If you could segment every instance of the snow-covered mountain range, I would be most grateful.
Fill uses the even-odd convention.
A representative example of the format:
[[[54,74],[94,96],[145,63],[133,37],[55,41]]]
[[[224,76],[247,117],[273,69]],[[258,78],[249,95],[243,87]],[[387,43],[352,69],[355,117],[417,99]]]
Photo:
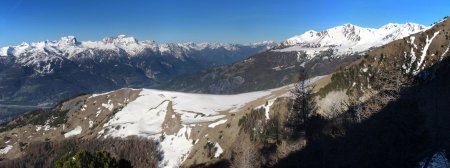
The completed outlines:
[[[398,24],[390,23],[378,28],[366,28],[350,24],[346,24],[332,28],[319,32],[312,30],[310,30],[300,35],[289,38],[282,43],[285,47],[276,51],[284,52],[297,51],[305,52],[309,57],[313,57],[325,51],[332,51],[336,57],[337,56],[349,55],[366,51],[371,48],[383,45],[395,40],[397,40],[410,35],[427,29],[428,27],[418,24],[412,23]]]
[[[273,42],[265,42],[249,44],[189,43],[172,43],[164,44],[151,41],[139,41],[134,38],[123,35],[108,37],[100,41],[79,41],[73,36],[62,37],[60,40],[29,43],[22,43],[21,45],[4,47],[0,49],[0,104],[37,104],[41,102],[56,102],[63,98],[81,93],[87,93],[112,90],[124,87],[155,87],[163,84],[177,76],[194,73],[216,65],[227,64],[246,58],[257,53],[265,51],[277,45]],[[0,107],[0,112],[7,113]]]
[[[135,38],[124,35],[119,35],[115,37],[107,37],[100,41],[84,41],[80,42],[73,36],[66,36],[57,41],[52,41],[48,40],[39,42],[30,43],[25,43],[15,46],[9,46],[0,48],[0,56],[16,56],[16,57],[31,53],[36,54],[38,53],[47,55],[58,54],[71,58],[87,50],[99,49],[100,50],[110,50],[118,52],[123,49],[129,56],[135,56],[141,54],[144,50],[148,49],[154,52],[164,54],[171,54],[180,57],[187,56],[187,52],[198,51],[208,49],[217,49],[222,48],[229,51],[236,51],[243,46],[254,47],[264,46],[268,49],[277,43],[270,41],[266,41],[258,43],[246,44],[243,45],[239,44],[213,43],[158,43],[154,41],[139,41]]]
[[[229,52],[238,52],[245,48],[250,48],[262,50],[267,50],[277,45],[277,43],[269,41],[244,45],[238,44],[208,43],[158,43],[154,41],[139,41],[135,38],[124,35],[119,35],[115,37],[107,37],[100,41],[84,41],[80,42],[73,36],[66,36],[57,41],[52,41],[48,40],[39,42],[29,43],[25,43],[15,46],[9,46],[0,48],[0,56],[14,56],[20,59],[25,65],[36,64],[40,62],[46,62],[53,59],[60,59],[65,58],[69,59],[84,58],[91,58],[96,56],[100,56],[104,59],[113,56],[129,56],[127,57],[147,55],[149,51],[155,54],[172,56],[179,59],[184,59],[185,57],[196,56],[198,52],[216,50],[221,50]],[[98,54],[99,51],[109,51],[108,55]],[[238,54],[232,54],[231,56],[236,55],[240,55]]]

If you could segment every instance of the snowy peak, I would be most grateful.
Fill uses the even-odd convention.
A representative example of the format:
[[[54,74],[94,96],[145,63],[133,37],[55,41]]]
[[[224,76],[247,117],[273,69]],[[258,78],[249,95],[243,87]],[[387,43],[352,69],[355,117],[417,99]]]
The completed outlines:
[[[312,30],[307,31],[300,35],[289,38],[281,43],[287,48],[280,49],[275,51],[287,52],[294,51],[303,51],[307,53],[309,57],[313,57],[323,51],[333,50],[335,54],[339,56],[344,55],[352,54],[365,51],[373,47],[384,45],[390,42],[427,29],[429,27],[413,23],[397,24],[393,23],[389,23],[377,29],[373,28],[366,28],[350,24],[346,24],[332,28],[319,32]]]
[[[67,37],[62,37],[57,43],[58,45],[63,46],[73,46],[79,44],[77,40],[74,36],[65,36]]]
[[[339,44],[343,43],[347,41],[352,41],[357,42],[363,39],[382,37],[390,35],[397,37],[400,35],[409,35],[416,32],[424,30],[428,27],[421,25],[413,23],[397,24],[393,23],[389,23],[377,29],[371,28],[366,28],[350,24],[346,24],[332,28],[319,32],[312,30],[307,31],[300,35],[289,38],[282,43],[287,46],[300,44],[305,43],[316,43],[335,44]]]
[[[393,23],[389,23],[381,27],[379,28],[381,29],[388,30],[397,28],[401,26],[400,24]]]
[[[9,47],[4,47],[0,48],[0,56],[7,56],[12,55],[12,52],[13,48],[8,46]]]
[[[105,43],[110,44],[123,45],[127,45],[138,44],[138,40],[133,37],[129,37],[125,35],[121,34],[123,35],[119,35],[116,37],[108,37],[103,39],[102,41]]]

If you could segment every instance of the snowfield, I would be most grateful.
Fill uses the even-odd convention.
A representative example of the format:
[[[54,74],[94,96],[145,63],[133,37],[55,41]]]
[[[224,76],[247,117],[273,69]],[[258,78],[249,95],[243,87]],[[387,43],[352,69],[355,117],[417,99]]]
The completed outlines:
[[[131,102],[115,115],[104,127],[116,127],[118,124],[126,128],[124,129],[110,129],[111,133],[107,135],[118,137],[126,137],[132,135],[138,135],[147,136],[161,133],[161,126],[164,121],[168,106],[170,101],[175,113],[180,114],[182,123],[186,125],[196,123],[211,122],[225,117],[224,115],[220,115],[220,112],[235,112],[247,103],[251,101],[270,94],[271,90],[232,95],[218,95],[198,94],[164,91],[149,89],[145,89],[141,91],[139,98]]]
[[[247,103],[262,97],[270,95],[273,90],[260,91],[233,95],[219,95],[197,94],[175,92],[150,89],[143,89],[135,100],[128,103],[123,109],[119,111],[104,125],[104,129],[98,133],[106,137],[121,137],[123,138],[134,135],[150,138],[160,141],[161,147],[164,152],[163,159],[161,167],[175,167],[184,161],[192,148],[194,139],[191,139],[190,134],[193,127],[207,123],[211,129],[218,125],[223,124],[227,121],[223,113],[231,113],[236,112]],[[173,109],[173,112],[180,115],[181,123],[181,129],[173,135],[169,135],[164,132],[162,127],[169,109]],[[219,155],[222,151],[219,145],[217,154]],[[176,118],[172,114],[169,118],[173,119]]]

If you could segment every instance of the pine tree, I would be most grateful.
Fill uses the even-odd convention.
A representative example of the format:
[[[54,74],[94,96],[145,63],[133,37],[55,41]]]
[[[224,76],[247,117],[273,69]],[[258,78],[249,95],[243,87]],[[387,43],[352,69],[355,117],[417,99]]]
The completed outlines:
[[[308,73],[305,69],[300,72],[300,81],[294,85],[292,92],[294,96],[294,100],[290,115],[288,118],[287,126],[289,127],[291,136],[295,137],[299,135],[299,133],[303,131],[306,135],[306,127],[308,123],[308,117],[316,111],[316,107],[315,102],[313,96],[313,85],[307,83]]]

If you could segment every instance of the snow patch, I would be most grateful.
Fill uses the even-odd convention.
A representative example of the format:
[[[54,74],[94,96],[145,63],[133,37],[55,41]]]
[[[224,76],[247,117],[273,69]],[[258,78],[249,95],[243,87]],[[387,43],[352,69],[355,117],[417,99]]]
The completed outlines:
[[[92,120],[89,120],[89,128],[92,128],[94,123]]]
[[[443,58],[448,51],[449,51],[450,46],[450,44],[448,48],[447,46],[447,48],[443,53],[443,55],[442,53],[440,60],[441,58],[440,62],[442,60],[442,56]]]
[[[420,59],[417,64],[416,69],[413,73],[415,75],[419,72],[423,62],[424,61],[428,51],[428,49],[433,40],[440,32],[441,31],[436,31],[438,32],[435,32],[433,36],[430,38],[429,39],[427,34],[427,36],[426,43],[422,51],[422,55],[421,55]]]
[[[169,168],[181,166],[179,164],[183,162],[187,157],[193,145],[191,139],[189,139],[191,128],[185,125],[176,134],[172,135],[164,135],[165,139],[160,142],[161,147],[163,151],[163,156],[162,167],[169,167],[171,167]]]
[[[98,117],[102,111],[103,110],[100,110],[96,112],[96,117]]]
[[[0,150],[0,154],[6,154],[14,147],[11,145],[7,145],[7,146],[1,149]]]
[[[75,127],[73,130],[72,130],[64,134],[65,139],[66,138],[80,134],[82,131],[82,127],[80,126]]]
[[[42,126],[36,126],[36,132],[40,131],[42,128]]]
[[[362,70],[364,73],[368,71],[368,67],[363,68]]]
[[[270,108],[273,104],[276,99],[277,98],[271,98],[273,99],[268,99],[266,103],[268,104],[264,104],[256,107],[253,109],[258,109],[263,108],[265,110],[265,114],[266,120],[270,119],[270,113],[269,115],[270,109]]]
[[[221,120],[220,120],[214,123],[208,125],[208,127],[213,128],[217,126],[218,125],[220,125],[225,123],[228,121],[225,119]]]
[[[216,142],[214,147],[216,148],[216,151],[214,155],[215,158],[219,158],[222,153],[223,153],[223,148],[222,150],[221,146],[217,143]]]
[[[114,107],[114,106],[111,101],[112,100],[108,100],[107,104],[103,103],[102,102],[102,106],[106,108],[110,111],[112,111]]]

